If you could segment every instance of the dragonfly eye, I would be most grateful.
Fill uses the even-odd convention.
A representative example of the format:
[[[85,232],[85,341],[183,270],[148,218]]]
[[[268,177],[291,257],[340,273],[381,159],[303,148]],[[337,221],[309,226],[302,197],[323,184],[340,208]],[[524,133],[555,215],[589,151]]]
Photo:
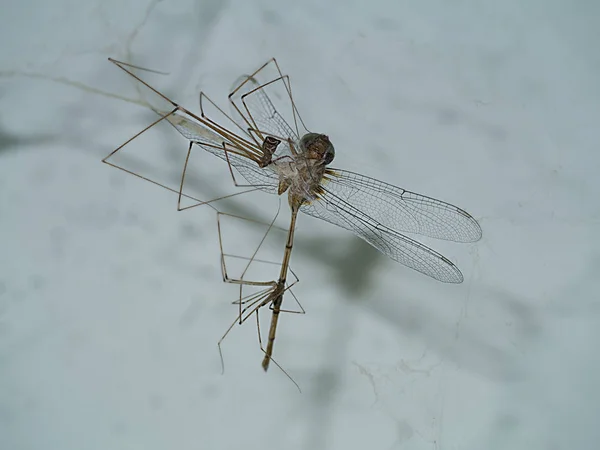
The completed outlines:
[[[307,133],[300,139],[300,147],[303,153],[310,159],[317,159],[322,161],[327,165],[334,159],[335,153],[334,148],[327,135],[314,133]]]

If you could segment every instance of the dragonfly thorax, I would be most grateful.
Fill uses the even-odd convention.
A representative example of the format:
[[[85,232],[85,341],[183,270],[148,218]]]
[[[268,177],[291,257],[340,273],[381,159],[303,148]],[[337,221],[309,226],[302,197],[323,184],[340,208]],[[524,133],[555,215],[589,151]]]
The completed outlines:
[[[320,191],[320,185],[327,166],[334,158],[334,148],[327,135],[312,133],[306,133],[295,145],[296,149],[292,155],[273,160],[274,167],[279,176],[278,194],[280,195],[287,191],[290,204],[301,204],[315,199]]]

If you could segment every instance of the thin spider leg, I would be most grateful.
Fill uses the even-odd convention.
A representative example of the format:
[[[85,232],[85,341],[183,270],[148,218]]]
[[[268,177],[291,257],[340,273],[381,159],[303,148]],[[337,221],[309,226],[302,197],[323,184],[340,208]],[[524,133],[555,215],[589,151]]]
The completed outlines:
[[[168,114],[166,114],[151,107],[157,113],[164,116],[175,128],[189,140],[196,142],[203,143],[202,137],[209,139],[220,138],[219,145],[224,139],[236,147],[243,157],[259,162],[261,153],[255,146],[245,139],[229,130],[204,117],[200,117],[181,106],[144,81],[127,67],[138,67],[109,58],[110,61],[161,98],[171,104],[176,109]],[[193,135],[199,139],[192,138]]]
[[[263,157],[261,162],[263,167],[269,164],[273,151],[266,153],[264,146],[267,141],[266,137],[270,135],[277,136],[284,139],[279,139],[280,142],[285,142],[291,153],[296,154],[295,142],[300,138],[296,118],[294,125],[296,129],[295,132],[283,116],[278,112],[266,91],[266,88],[280,81],[284,86],[286,90],[286,94],[289,99],[293,111],[294,107],[293,99],[290,97],[289,82],[288,76],[281,76],[261,85],[256,79],[249,79],[244,81],[251,82],[250,90],[242,94],[240,98],[242,104],[241,108],[234,100],[230,99],[233,106],[237,113],[248,126],[247,130],[249,135],[253,136],[257,142],[262,142],[261,146],[263,149]],[[245,114],[241,111],[245,109]]]
[[[294,286],[300,281],[293,270],[290,267],[289,272],[294,276],[295,280],[291,283],[286,283],[286,288],[282,291],[285,292],[289,290],[295,301],[298,305],[301,311],[293,310],[280,309],[279,312],[286,312],[300,314],[305,314],[305,311],[296,296],[291,289]],[[246,305],[250,303],[254,303],[253,300],[259,294],[255,293],[253,294],[249,294],[240,299],[235,300],[231,303],[237,305],[239,304]],[[259,262],[277,265],[281,264],[275,262],[262,260],[258,259],[254,259],[254,262]],[[226,256],[236,258],[244,259],[249,260],[250,258],[227,254]],[[273,310],[272,304],[268,309]],[[276,282],[273,282],[274,286],[276,285]],[[264,291],[260,291],[261,293]]]
[[[284,312],[304,314],[306,312],[291,289],[294,286],[300,281],[293,270],[289,267],[289,272],[294,276],[295,280],[291,283],[287,283],[284,292],[289,290],[295,301],[301,310],[302,311],[281,309],[278,311]],[[234,284],[239,284],[245,286],[263,286],[265,285],[274,287],[278,282],[273,281],[258,285],[256,281],[240,280],[225,280],[225,282],[231,282]],[[239,304],[244,305],[250,302],[257,294],[255,293],[246,295],[239,299],[233,301],[232,304],[239,305]],[[251,262],[257,262],[275,265],[280,265],[281,263],[254,258]],[[225,254],[225,257],[249,260],[252,258],[229,254]],[[273,310],[272,305],[268,309]]]
[[[246,102],[246,97],[247,97],[259,91],[259,90],[263,90],[263,94],[266,95],[265,88],[277,82],[277,81],[281,81],[285,84],[285,79],[286,77],[289,84],[289,77],[286,75],[277,78],[265,83],[260,85],[253,89],[248,92],[244,93],[241,97],[241,101],[247,114],[250,119],[249,130],[255,131],[260,139],[261,142],[265,140],[265,137],[262,130],[260,130]],[[296,136],[300,135],[299,134],[296,125]],[[239,113],[244,116],[241,112]],[[286,87],[287,90],[287,84]]]
[[[248,116],[250,120],[250,126],[248,129],[256,132],[261,141],[261,142],[265,140],[265,136],[263,134],[264,130],[261,130],[253,116],[246,102],[246,97],[247,97],[259,91],[262,91],[262,94],[266,96],[265,88],[278,81],[283,81],[284,85],[283,77],[279,77],[266,83],[258,85],[258,86],[242,95],[240,98]],[[298,131],[296,128],[296,136],[299,136]],[[271,104],[274,111],[277,111],[273,105]],[[240,112],[241,115],[244,116],[244,114]]]
[[[151,183],[170,191],[200,203],[211,203],[209,202],[205,202],[189,195],[183,194],[174,189],[156,181],[109,161],[109,159],[122,149],[128,144],[163,120],[167,119],[171,115],[178,111],[180,107],[177,107],[168,113],[163,115],[158,119],[127,140],[115,149],[101,161],[106,164],[143,180]],[[218,211],[218,210],[211,205],[208,206]]]
[[[236,146],[233,146],[221,139],[217,145],[211,143],[197,140],[205,138],[192,130],[196,125],[179,116],[177,122],[169,118],[169,122],[175,126],[186,138],[206,151],[218,157],[227,163],[229,172],[236,187],[248,187],[270,193],[276,193],[279,181],[278,176],[273,169],[262,169],[256,160],[248,158],[245,153]],[[248,182],[248,184],[242,184],[237,181],[233,169],[242,175]],[[188,152],[186,162],[186,174],[191,156],[192,148],[188,148]]]
[[[204,93],[200,91],[200,107],[201,113],[200,117],[207,122],[211,124],[212,128],[222,135],[227,137],[230,142],[237,148],[241,147],[245,149],[245,151],[250,150],[253,152],[253,156],[260,157],[260,151],[255,147],[260,147],[260,145],[256,145],[255,142],[251,142],[243,137],[238,135],[222,125],[213,120],[205,113],[202,99],[204,98],[221,114],[244,133],[246,132],[208,96]],[[244,152],[243,156],[246,156]]]
[[[270,136],[268,137],[273,137],[279,140],[280,141],[285,142],[290,138],[287,136],[285,136],[277,134],[272,133],[268,133],[263,130],[262,131],[257,128],[248,127],[247,130],[249,132],[255,133],[257,134],[262,133],[265,137]]]
[[[294,162],[299,154],[298,150],[296,148],[296,143],[291,138],[275,134],[262,132],[265,136],[265,145],[267,142],[267,138],[274,138],[276,139],[274,147],[270,152],[266,152],[263,147],[264,154],[259,167],[265,167],[284,159],[290,159],[290,163]],[[274,158],[277,147],[281,142],[285,142],[287,144],[292,155],[283,154]],[[258,129],[248,128],[248,132],[262,133]]]
[[[255,140],[253,136],[249,135],[245,129],[239,124],[228,114],[221,108],[207,95],[203,92],[200,92],[199,97],[199,103],[200,107],[201,117],[212,123],[218,127],[222,126],[215,122],[205,113],[204,108],[203,99],[205,99],[220,113],[226,118],[236,127],[242,132],[248,135],[255,142],[251,143],[250,141],[244,140],[249,146],[253,144],[260,148],[261,143],[259,143]]]
[[[224,196],[223,196],[206,201],[199,201],[195,204],[182,207],[181,204],[182,197],[188,197],[187,195],[183,194],[183,190],[185,177],[187,170],[192,147],[194,143],[190,141],[182,173],[178,196],[177,211],[183,211],[199,206],[201,206],[247,193],[256,191],[260,189],[260,187],[256,187]],[[237,184],[236,187],[240,187]],[[248,187],[247,185],[242,187]]]
[[[166,118],[174,128],[187,139],[199,145],[215,155],[222,157],[213,150],[222,150],[223,142],[227,142],[233,148],[229,151],[248,160],[257,163],[261,160],[262,154],[262,150],[242,137],[206,117],[200,117],[180,106],[178,112]],[[159,115],[163,112],[155,110]]]
[[[258,311],[259,308],[263,306],[265,299],[269,299],[272,293],[272,289],[267,289],[260,293],[261,295],[254,302],[255,307],[246,315],[240,323],[244,323],[254,312]],[[218,348],[221,362],[222,369],[222,373],[224,373],[224,362],[221,345],[224,340],[235,325],[238,324],[239,319],[240,318],[236,317],[219,340],[217,343]]]
[[[242,220],[248,220],[237,216],[228,215],[219,212],[217,215],[217,226],[219,241],[219,246],[221,254],[221,266],[223,278],[223,281],[235,284],[239,284],[239,296],[240,300],[239,309],[239,319],[241,325],[242,313],[242,307],[241,300],[243,296],[243,286],[275,286],[277,282],[271,281],[249,281],[244,279],[248,270],[255,259],[257,254],[271,231],[279,214],[280,208],[278,208],[277,213],[269,224],[262,238],[245,266],[239,278],[230,278],[227,272],[225,253],[223,250],[223,242],[221,224],[221,216],[226,215],[230,217],[235,217]]]
[[[133,72],[129,70],[124,66],[126,66],[143,70],[151,72],[160,73],[149,69],[145,69],[140,67],[123,62],[114,59],[109,57],[108,60],[127,73],[145,86],[160,97],[169,103],[174,107],[178,109],[183,109],[169,98],[145,82]]]
[[[227,145],[224,141],[223,144],[223,148],[225,156],[229,171],[230,174],[234,184],[237,187],[253,187],[255,191],[256,190],[258,190],[262,187],[260,185],[248,184],[244,184],[238,183],[238,182],[235,177],[232,164],[230,160],[229,155],[230,150],[227,149]]]
[[[265,290],[264,290],[257,293],[249,294],[245,296],[241,299],[237,299],[231,302],[231,303],[235,305],[239,305],[240,304],[245,305],[245,308],[250,307],[251,307],[251,305],[255,303],[256,298],[260,296],[263,293],[269,289]]]
[[[243,316],[239,324],[242,324],[255,313],[257,317],[257,323],[260,348],[264,352],[260,335],[260,325],[258,321],[259,311],[264,306],[273,302],[276,294],[276,287],[274,287],[248,296],[244,301],[247,305],[243,311]],[[238,322],[238,318],[236,318],[230,325],[217,344],[220,356],[222,368],[222,372],[224,372],[224,363],[221,344],[231,330]],[[281,370],[285,373],[281,366],[274,361]],[[292,312],[299,312],[295,311],[289,311]]]
[[[233,303],[243,304],[244,306],[241,313],[241,318],[238,323],[240,325],[244,323],[252,314],[256,312],[261,308],[272,302],[272,297],[275,290],[275,286],[268,289],[265,289],[257,293],[249,295],[244,298],[243,302],[238,300]]]
[[[271,286],[277,283],[274,281],[253,281],[245,280],[244,277],[253,261],[271,264],[277,264],[277,263],[269,261],[255,259],[255,257],[271,229],[273,228],[273,224],[277,216],[276,215],[260,242],[258,246],[251,257],[246,257],[228,254],[223,251],[223,243],[221,223],[221,217],[224,216],[232,217],[260,224],[260,222],[234,215],[220,212],[217,212],[217,228],[221,258],[222,280],[227,283],[254,286]],[[227,266],[225,261],[225,257],[230,257],[247,260],[248,262],[239,278],[233,278],[228,275]]]
[[[265,354],[265,358],[267,358],[275,364],[292,382],[297,388],[300,393],[302,392],[300,387],[298,384],[289,374],[271,355],[266,352],[263,346],[262,341],[260,327],[260,321],[258,311],[256,313],[257,328],[259,345],[261,351]]]
[[[102,162],[125,171],[134,175],[140,177],[140,176],[125,169],[108,162],[108,160],[128,144],[147,131],[156,125],[163,120],[174,114],[180,110],[178,106],[169,112],[162,115],[156,120],[120,145],[104,158],[103,157]],[[148,180],[142,176],[142,178],[152,182],[152,180]]]
[[[141,70],[147,72],[166,76],[170,74],[170,73],[147,68],[145,67],[138,66],[133,64],[121,61],[119,61],[109,57],[108,60],[119,66],[120,65],[129,67],[135,69]]]
[[[282,312],[286,312],[300,314],[304,314],[306,313],[305,309],[304,309],[296,296],[291,289],[289,291],[297,305],[299,306],[300,310],[301,311],[286,310],[282,310]]]
[[[200,200],[190,195],[182,193],[183,179],[182,175],[182,183],[179,191],[165,185],[126,168],[110,161],[108,161],[127,145],[160,122],[166,119],[171,115],[178,111],[180,109],[176,108],[164,115],[163,115],[146,127],[127,140],[115,149],[108,155],[102,159],[102,162],[112,167],[120,170],[148,182],[167,190],[178,194],[178,210],[181,211],[195,206],[208,205],[217,211],[210,203],[240,195],[260,189],[259,187],[238,192],[229,195],[223,196],[206,201]],[[183,208],[180,207],[181,199],[183,197],[190,199],[198,203],[194,205]],[[186,159],[186,166],[187,164],[187,157]]]
[[[248,262],[241,275],[240,279],[243,280],[253,261],[263,244],[271,230],[274,224],[274,223],[278,216],[280,211],[280,203],[276,214],[271,222],[268,227],[262,238]],[[243,284],[240,284],[239,289],[239,294],[241,298],[243,294]],[[240,316],[241,314],[241,309],[240,310]],[[240,307],[241,308],[241,304]]]
[[[230,98],[237,93],[237,91],[241,89],[248,80],[252,79],[260,72],[267,67],[269,63],[275,62],[275,58],[271,58],[251,74],[246,77],[244,77],[245,79],[241,84],[234,88],[228,97]]]
[[[299,301],[296,296],[291,289],[291,287],[295,285],[297,281],[290,285],[285,288],[283,292],[289,291],[296,303],[299,307],[301,311],[295,310],[285,309],[279,308],[278,311],[282,313],[305,314],[306,312]],[[273,303],[272,302],[269,306],[269,310],[273,311],[274,309]]]
[[[292,108],[294,119],[295,128],[297,133],[299,133],[298,122],[299,121],[304,129],[308,130],[297,108],[294,100],[291,86],[291,82],[289,76],[286,76],[287,82],[286,86],[290,100],[292,104]],[[274,57],[273,60],[274,63],[280,76],[283,78],[283,74],[277,61]]]
[[[249,222],[253,224],[266,226],[270,226],[271,223],[264,222],[250,218],[242,216],[224,212],[220,212],[220,216],[226,216],[231,218]],[[272,225],[271,229],[283,232],[287,232],[289,228],[285,228],[280,226]],[[259,260],[257,260],[266,263],[279,265],[279,262]]]
[[[271,58],[252,74],[240,78],[242,81],[232,91],[229,95],[229,100],[233,107],[247,125],[251,127],[255,121],[245,116],[238,105],[234,102],[233,97],[247,83],[253,83],[260,84],[255,77],[259,75],[260,72],[266,69],[269,64],[273,63],[278,75],[277,80],[282,80],[288,97],[290,101],[294,123],[294,128],[297,136],[299,133],[298,121],[306,131],[307,128],[299,113],[293,98],[290,79],[288,75],[283,75],[279,65],[275,58]],[[269,103],[271,103],[265,92],[264,94]],[[265,83],[263,87],[269,84],[271,83]],[[263,142],[257,142],[258,146]]]
[[[198,125],[180,115],[188,115],[192,118],[198,118],[191,113],[145,82],[127,67],[143,70],[156,73],[160,72],[126,63],[109,58],[110,61],[160,97],[175,107],[167,113],[161,113],[155,110],[160,116],[158,119],[123,143],[102,160],[106,164],[178,194],[178,210],[180,211],[207,204],[257,190],[264,186],[246,186],[253,188],[240,192],[236,192],[232,194],[215,198],[210,200],[204,201],[183,193],[183,189],[185,177],[191,151],[191,143],[188,149],[180,184],[178,191],[163,184],[137,173],[127,169],[109,160],[118,152],[131,142],[142,134],[165,119],[173,125],[181,124],[183,120],[193,130],[201,130],[200,125]],[[251,149],[246,146],[242,149],[233,149],[231,151],[247,159]],[[195,204],[183,207],[181,205],[182,197],[194,200]],[[219,127],[218,131],[230,138],[233,142],[237,142],[234,134],[224,132]],[[242,140],[241,144],[244,145],[249,142]],[[209,206],[216,210],[213,206]]]

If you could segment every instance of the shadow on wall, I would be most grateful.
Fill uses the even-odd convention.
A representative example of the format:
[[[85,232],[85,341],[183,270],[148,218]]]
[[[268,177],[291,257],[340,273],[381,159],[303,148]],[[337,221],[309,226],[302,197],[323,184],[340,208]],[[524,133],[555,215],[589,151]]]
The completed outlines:
[[[9,152],[15,152],[24,147],[35,147],[50,143],[57,142],[58,138],[54,135],[48,134],[20,135],[12,134],[6,131],[4,127],[0,123],[0,157]]]

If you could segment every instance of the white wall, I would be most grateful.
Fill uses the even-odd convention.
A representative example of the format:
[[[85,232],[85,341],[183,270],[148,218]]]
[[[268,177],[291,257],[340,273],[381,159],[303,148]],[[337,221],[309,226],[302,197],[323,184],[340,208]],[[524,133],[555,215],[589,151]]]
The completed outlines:
[[[3,3],[0,18],[0,336],[0,449],[321,449],[596,449],[600,367],[596,345],[599,338],[598,131],[600,90],[598,6],[591,2],[404,1],[338,2],[105,1],[80,2]],[[309,127],[329,134],[336,147],[336,165],[458,204],[479,219],[485,236],[478,244],[464,245],[423,240],[457,263],[466,277],[462,286],[443,285],[392,262],[350,234],[302,215],[291,265],[302,280],[294,290],[308,314],[283,316],[276,343],[275,358],[302,388],[302,395],[277,367],[263,374],[254,321],[233,329],[223,345],[226,369],[222,377],[216,343],[235,317],[236,288],[221,283],[215,215],[209,208],[177,213],[174,195],[99,163],[101,158],[154,118],[144,109],[105,94],[137,98],[135,84],[105,59],[110,56],[170,73],[152,82],[177,101],[196,111],[198,90],[203,89],[224,105],[232,80],[275,55],[292,80],[297,105]],[[166,127],[131,147],[131,161],[142,166],[152,156],[156,174],[176,183],[187,142]],[[206,157],[207,171],[196,176],[193,184],[203,198],[231,192],[227,168]],[[256,196],[229,202],[227,210],[269,221],[277,208],[277,198]],[[244,228],[229,237],[234,247],[246,239]],[[282,202],[282,226],[287,212]]]

